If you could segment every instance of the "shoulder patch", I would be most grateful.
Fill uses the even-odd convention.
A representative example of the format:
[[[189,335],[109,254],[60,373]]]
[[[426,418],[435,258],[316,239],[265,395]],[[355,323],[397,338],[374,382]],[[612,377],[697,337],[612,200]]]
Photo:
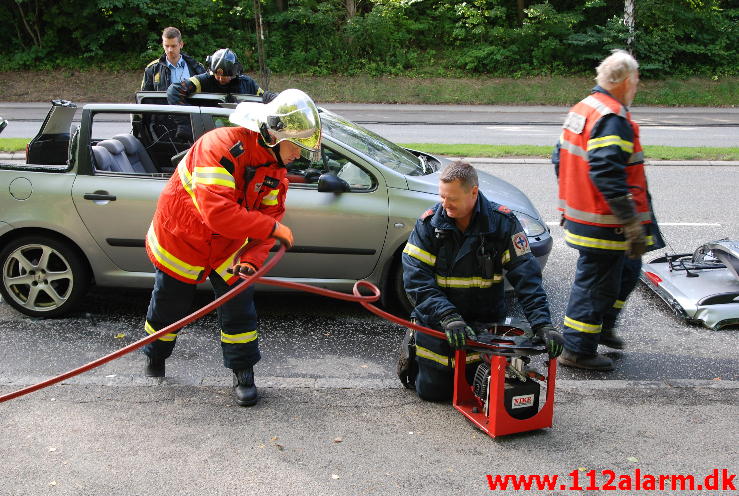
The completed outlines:
[[[506,214],[510,214],[511,213],[511,209],[506,206],[500,204],[497,210],[502,213]]]
[[[149,63],[147,64],[146,68],[150,67],[155,64],[159,61],[158,57],[157,59],[155,59]]]
[[[235,158],[239,156],[244,153],[244,149],[243,145],[240,141],[235,144],[229,149],[230,154]]]
[[[268,188],[275,189],[279,184],[279,179],[267,176],[263,179],[263,185],[267,186]]]
[[[229,174],[233,175],[235,168],[233,162],[230,161],[227,157],[223,156],[219,161],[219,163]]]
[[[531,251],[526,234],[523,232],[517,232],[512,237],[512,242],[515,252],[517,256],[521,256]]]
[[[581,134],[585,126],[586,118],[578,113],[573,112],[569,112],[567,116],[563,125],[563,128],[568,130],[576,134]]]
[[[433,209],[429,209],[423,213],[420,217],[420,220],[425,220],[430,216],[433,214]]]

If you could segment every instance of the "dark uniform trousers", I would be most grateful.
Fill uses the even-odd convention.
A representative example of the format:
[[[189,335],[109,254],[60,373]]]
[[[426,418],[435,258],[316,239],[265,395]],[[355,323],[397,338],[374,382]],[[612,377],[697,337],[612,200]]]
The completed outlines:
[[[565,327],[564,336],[566,348],[577,353],[592,355],[596,353],[601,331],[614,329],[620,310],[638,282],[641,266],[641,259],[634,260],[626,257],[623,251],[612,253],[596,253],[585,250],[579,250],[576,272],[570,295],[564,323]]]
[[[415,381],[416,391],[421,400],[443,402],[452,400],[453,390],[453,376],[454,370],[452,366],[455,353],[450,347],[448,342],[420,332],[415,332],[416,350],[416,359],[418,371]],[[481,361],[479,354],[467,350],[466,374],[468,383],[472,384],[477,367]]]
[[[221,339],[224,367],[235,370],[247,368],[257,363],[261,358],[258,346],[257,315],[253,300],[254,286],[247,289],[221,306],[217,308],[217,316],[221,331]],[[196,285],[180,281],[157,269],[155,277],[155,284],[147,314],[146,330],[150,334],[178,321],[192,312],[192,305],[196,290]],[[176,343],[177,333],[171,333],[143,347],[143,353],[154,359],[166,359],[171,355]],[[232,288],[213,270],[209,276],[216,297],[220,297]]]

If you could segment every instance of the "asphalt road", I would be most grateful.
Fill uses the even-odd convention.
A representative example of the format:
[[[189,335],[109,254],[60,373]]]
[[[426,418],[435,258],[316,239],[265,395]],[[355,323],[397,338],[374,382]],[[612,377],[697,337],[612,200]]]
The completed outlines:
[[[327,104],[326,108],[342,115],[393,141],[404,143],[516,144],[553,145],[559,137],[561,126],[568,108],[550,106],[528,107],[495,106]],[[739,108],[708,109],[704,108],[670,108],[636,107],[631,112],[642,128],[642,142],[650,145],[727,147],[739,145]],[[0,102],[0,114],[10,121],[2,137],[31,137],[36,134],[48,110],[47,103],[27,104]],[[106,135],[129,132],[128,122],[124,121],[100,122],[100,133]]]

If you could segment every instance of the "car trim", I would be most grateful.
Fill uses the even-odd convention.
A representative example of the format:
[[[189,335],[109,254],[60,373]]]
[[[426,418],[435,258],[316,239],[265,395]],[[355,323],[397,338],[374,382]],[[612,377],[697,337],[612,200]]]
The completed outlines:
[[[304,253],[350,255],[375,255],[377,250],[373,249],[346,248],[332,247],[299,246],[295,246],[289,250],[292,253]],[[111,246],[118,247],[145,247],[145,239],[106,238],[106,242]],[[273,247],[271,251],[277,251],[277,247]]]

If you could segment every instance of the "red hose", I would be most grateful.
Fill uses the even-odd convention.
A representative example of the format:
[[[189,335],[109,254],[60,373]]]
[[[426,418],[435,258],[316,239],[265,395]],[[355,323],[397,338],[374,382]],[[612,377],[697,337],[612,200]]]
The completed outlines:
[[[371,312],[389,321],[427,334],[440,339],[448,339],[444,333],[422,326],[413,323],[384,311],[373,305],[380,297],[380,291],[378,287],[369,281],[361,280],[356,282],[353,288],[353,294],[349,294],[280,279],[264,278],[263,275],[270,271],[282,257],[286,248],[282,244],[276,254],[259,270],[252,276],[241,274],[243,282],[212,302],[180,320],[156,332],[110,354],[65,373],[39,383],[2,396],[0,396],[0,403],[19,397],[60,382],[90,370],[131,352],[157,339],[163,335],[171,333],[200,318],[231,299],[259,280],[261,284],[283,287],[313,293],[346,301],[353,301],[359,303]],[[474,342],[475,347],[496,350],[501,348],[492,344]],[[360,288],[370,289],[372,295],[361,295]]]

